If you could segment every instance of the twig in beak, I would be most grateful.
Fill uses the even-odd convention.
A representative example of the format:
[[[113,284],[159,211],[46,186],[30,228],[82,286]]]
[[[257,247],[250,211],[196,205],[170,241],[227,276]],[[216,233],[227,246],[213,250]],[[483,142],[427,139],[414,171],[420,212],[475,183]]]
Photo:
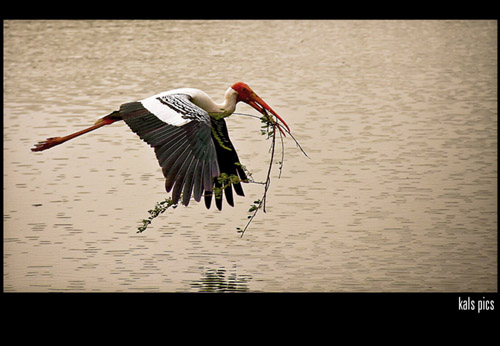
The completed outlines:
[[[285,149],[284,142],[285,132],[290,135],[304,155],[309,158],[309,157],[292,134],[287,127],[281,125],[278,118],[275,120],[272,116],[267,113],[266,109],[263,108],[261,113],[264,115],[260,118],[254,115],[238,113],[232,113],[236,114],[258,118],[268,127],[267,131],[263,131],[263,135],[267,133],[268,139],[272,137],[272,142],[269,151],[271,155],[268,169],[266,179],[264,183],[264,191],[261,199],[254,201],[254,203],[249,210],[253,215],[248,216],[249,219],[246,225],[243,229],[237,228],[238,232],[243,236],[258,212],[261,208],[266,213],[267,194],[271,183],[271,173],[274,159],[276,144],[276,128],[278,128],[281,142],[281,158],[278,178],[281,177],[284,161],[284,155]],[[270,132],[269,126],[273,127]]]

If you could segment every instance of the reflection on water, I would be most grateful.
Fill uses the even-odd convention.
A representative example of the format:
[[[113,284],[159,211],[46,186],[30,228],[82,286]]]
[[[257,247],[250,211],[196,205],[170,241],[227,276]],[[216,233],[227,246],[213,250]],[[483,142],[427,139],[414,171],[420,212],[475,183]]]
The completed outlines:
[[[124,292],[201,290],[206,291],[485,291],[497,291],[497,112],[497,21],[4,21],[4,291],[71,291]],[[120,105],[178,87],[199,87],[220,103],[227,88],[238,80],[246,82],[284,118],[311,159],[306,159],[289,138],[285,138],[285,161],[281,178],[272,177],[266,214],[260,213],[242,239],[235,229],[246,225],[249,205],[262,194],[262,187],[247,183],[244,197],[236,196],[235,207],[209,211],[195,201],[159,216],[144,234],[136,234],[137,227],[157,201],[165,200],[164,179],[153,151],[121,122],[38,154],[29,151],[33,144],[48,137],[64,135],[92,125],[96,119],[117,109]],[[268,168],[269,144],[260,134],[260,120],[236,115],[227,119],[229,132],[242,163],[251,171],[256,181],[263,181]],[[241,104],[237,112],[255,114],[251,106]]]
[[[226,269],[222,267],[217,269],[209,269],[203,272],[202,278],[198,281],[191,283],[191,287],[196,289],[200,292],[216,292],[220,293],[227,292],[245,292],[249,291],[248,285],[247,283],[251,280],[251,276],[247,275],[238,275],[235,273],[231,273],[226,277]]]

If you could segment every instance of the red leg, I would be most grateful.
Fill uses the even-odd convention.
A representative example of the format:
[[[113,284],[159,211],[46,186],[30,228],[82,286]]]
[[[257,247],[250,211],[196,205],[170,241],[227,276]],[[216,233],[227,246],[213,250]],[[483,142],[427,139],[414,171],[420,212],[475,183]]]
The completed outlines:
[[[41,141],[35,145],[35,147],[30,149],[35,152],[45,150],[57,145],[61,144],[69,140],[89,132],[97,129],[103,126],[111,124],[119,120],[122,120],[121,117],[113,116],[116,112],[111,113],[111,114],[99,119],[94,125],[90,127],[72,134],[62,137],[51,137],[44,141]]]

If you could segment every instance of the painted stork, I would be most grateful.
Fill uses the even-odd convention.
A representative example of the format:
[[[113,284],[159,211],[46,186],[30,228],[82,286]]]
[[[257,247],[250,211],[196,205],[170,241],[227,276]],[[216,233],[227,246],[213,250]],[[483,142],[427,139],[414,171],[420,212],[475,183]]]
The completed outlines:
[[[245,83],[239,82],[227,89],[224,102],[218,105],[203,91],[191,88],[182,88],[161,93],[139,101],[122,104],[119,109],[101,118],[91,127],[63,137],[52,137],[35,145],[32,151],[43,151],[106,125],[122,120],[144,141],[153,147],[165,178],[165,188],[168,193],[172,190],[172,200],[176,205],[182,197],[182,204],[188,205],[192,195],[198,203],[204,195],[206,208],[210,208],[214,188],[222,188],[228,204],[234,207],[233,188],[237,195],[245,196],[240,182],[247,182],[247,176],[242,168],[236,151],[230,140],[224,118],[230,116],[235,110],[237,102],[244,101],[268,118],[267,110],[277,118],[272,120],[283,134],[282,125],[290,132],[289,127],[281,117],[269,106]],[[223,187],[218,178],[222,173],[239,177]],[[215,197],[217,209],[222,210],[222,194]]]

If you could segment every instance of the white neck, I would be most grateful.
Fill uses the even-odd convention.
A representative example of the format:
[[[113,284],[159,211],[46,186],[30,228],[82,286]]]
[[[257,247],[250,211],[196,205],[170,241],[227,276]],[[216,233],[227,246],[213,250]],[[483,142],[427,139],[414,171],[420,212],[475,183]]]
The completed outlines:
[[[213,101],[208,95],[200,90],[196,90],[196,93],[192,93],[193,101],[196,105],[205,110],[209,113],[222,113],[226,116],[231,115],[234,111],[236,107],[238,93],[230,87],[227,90],[225,94],[225,99],[222,104],[218,104]]]
[[[224,103],[220,105],[220,108],[224,110],[222,111],[229,114],[228,115],[232,114],[235,110],[236,106],[238,93],[233,89],[230,86],[225,93],[225,98]]]

